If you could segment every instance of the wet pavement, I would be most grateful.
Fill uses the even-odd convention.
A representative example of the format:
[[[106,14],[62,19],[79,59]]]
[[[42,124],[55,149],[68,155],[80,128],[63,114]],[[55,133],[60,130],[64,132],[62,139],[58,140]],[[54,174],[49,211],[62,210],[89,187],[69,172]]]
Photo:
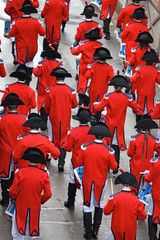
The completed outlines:
[[[47,165],[49,171],[53,196],[47,203],[42,206],[40,226],[40,237],[34,239],[45,240],[79,240],[83,239],[83,223],[82,218],[83,214],[82,197],[80,191],[77,191],[75,207],[75,211],[64,208],[63,204],[67,197],[67,193],[69,173],[69,166],[71,157],[71,153],[67,153],[66,160],[65,169],[63,173],[58,173],[57,162],[52,159],[51,163]],[[66,79],[65,82],[75,89],[77,84],[75,79],[76,69],[75,57],[70,54],[70,46],[73,44],[77,26],[83,19],[80,15],[84,7],[84,1],[80,1],[71,0],[70,9],[70,20],[67,24],[64,32],[61,36],[59,51],[61,53],[64,66],[72,75],[73,79]],[[5,64],[7,71],[7,77],[4,79],[0,78],[0,89],[5,89],[5,84],[14,82],[15,80],[9,77],[10,73],[15,70],[11,53],[11,44],[10,39],[4,38],[3,35],[4,21],[0,19],[0,27],[1,29],[0,38],[2,42],[0,57],[4,59]],[[119,68],[122,75],[121,68],[122,70],[122,60],[118,57],[119,51],[119,44],[114,33],[116,14],[115,12],[112,22],[111,29],[111,40],[109,41],[103,39],[102,41],[104,45],[110,50],[113,60],[108,61],[114,68],[115,75]],[[10,232],[11,232],[11,218],[5,214],[5,208],[0,207],[0,240],[8,240],[12,239]],[[130,136],[135,134],[134,126],[135,124],[135,116],[130,108],[128,109],[125,127],[126,143],[128,147],[129,144]],[[99,235],[98,239],[104,240],[111,224],[111,216],[103,216],[102,224],[99,231]],[[138,221],[137,240],[148,240],[147,227],[147,221]],[[107,203],[108,195],[111,194],[111,181],[114,183],[115,176],[110,172],[108,174],[107,190],[105,194],[104,203],[105,205]],[[121,152],[121,167],[127,172],[129,164],[129,159],[126,152]],[[40,59],[40,54],[42,50],[42,38],[39,38],[39,48],[34,63],[35,67]],[[37,79],[33,75],[33,79],[30,86],[35,89]],[[72,128],[78,125],[78,122],[72,120],[71,123]],[[113,186],[114,190],[114,193],[120,190],[120,186]],[[44,1],[40,1],[41,5],[39,9],[43,9]],[[74,109],[72,113],[75,114],[78,109]],[[37,15],[40,21],[44,21],[38,15]],[[158,89],[156,99],[159,94],[159,87]],[[111,87],[108,91],[112,91]],[[154,132],[155,136],[156,132]]]

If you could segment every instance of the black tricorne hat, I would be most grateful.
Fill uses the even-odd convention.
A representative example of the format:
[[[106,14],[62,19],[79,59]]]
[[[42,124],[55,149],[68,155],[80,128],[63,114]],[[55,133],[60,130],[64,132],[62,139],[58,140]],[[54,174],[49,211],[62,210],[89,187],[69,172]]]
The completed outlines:
[[[129,87],[127,79],[123,76],[121,75],[117,75],[115,76],[111,79],[111,80],[109,84],[109,86],[118,86],[128,88]]]
[[[21,159],[31,161],[29,162],[35,163],[39,163],[45,165],[46,165],[46,162],[45,157],[43,153],[40,149],[34,147],[30,147],[26,149],[21,158]]]
[[[101,122],[98,122],[93,125],[92,126],[88,132],[88,135],[92,135],[104,137],[108,137],[111,138],[112,136],[111,132],[110,132],[109,128],[105,123]]]
[[[82,121],[83,122],[87,122],[85,123],[90,122],[92,122],[93,121],[91,117],[91,114],[89,108],[85,107],[82,107],[78,109],[78,113],[76,115],[72,115],[72,118],[75,120],[77,120],[81,122]]]
[[[69,77],[73,77],[72,76],[71,74],[67,72],[67,70],[61,67],[56,67],[58,68],[54,68],[51,72],[50,75],[53,76],[61,78]]]
[[[9,106],[18,105],[16,106],[20,105],[24,105],[24,103],[21,99],[20,101],[18,94],[12,93],[11,93],[7,95],[3,101],[2,100],[1,106]]]
[[[140,120],[137,124],[136,124],[134,128],[146,130],[149,129],[157,129],[158,127],[157,123],[151,119],[147,118],[145,119]]]
[[[126,184],[133,187],[138,189],[139,187],[138,183],[135,176],[131,173],[127,172],[122,173],[121,175],[117,176],[114,183],[116,184],[114,185],[121,184]]]
[[[25,127],[29,127],[33,129],[40,128],[44,130],[47,129],[47,126],[43,119],[40,117],[31,117],[21,126]]]
[[[135,9],[133,14],[129,16],[130,18],[143,19],[147,19],[148,18],[145,14],[145,10],[142,8],[138,8],[136,9]]]
[[[18,10],[25,13],[26,14],[37,13],[38,11],[34,8],[29,0],[27,0],[23,3],[22,7]]]
[[[90,29],[85,33],[84,38],[87,39],[101,39],[100,34],[100,29],[98,28],[93,28],[91,29]]]
[[[153,43],[154,41],[154,40],[150,33],[146,31],[139,33],[135,41],[141,43],[148,44],[149,43]]]
[[[25,64],[21,64],[17,67],[16,71],[12,72],[10,75],[10,77],[18,78],[20,80],[27,80],[31,81],[31,77],[29,75],[27,67],[26,68]]]
[[[94,7],[90,5],[89,5],[85,6],[85,7],[83,11],[80,15],[91,16],[92,17],[93,16],[97,17],[98,16],[95,12]]]
[[[44,51],[42,51],[41,56],[42,57],[44,58],[45,57],[52,59],[58,58],[61,59],[61,54],[57,52],[56,48],[52,45],[48,45]]]
[[[151,62],[160,63],[159,58],[158,60],[158,56],[155,50],[153,49],[148,49],[144,54],[142,58],[141,59],[142,61]]]
[[[96,49],[92,58],[92,59],[97,60],[113,59],[112,58],[112,57],[109,50],[107,48],[103,47],[98,47],[100,48],[96,48]]]

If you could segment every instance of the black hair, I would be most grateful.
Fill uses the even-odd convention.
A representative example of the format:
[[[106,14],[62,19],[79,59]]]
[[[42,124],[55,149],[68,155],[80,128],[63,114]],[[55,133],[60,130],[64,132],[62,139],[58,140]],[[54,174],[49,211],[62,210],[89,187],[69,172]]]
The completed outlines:
[[[9,111],[17,110],[18,109],[18,105],[9,105],[8,108]]]
[[[103,136],[101,136],[95,135],[95,138],[99,140],[102,140],[103,138]]]

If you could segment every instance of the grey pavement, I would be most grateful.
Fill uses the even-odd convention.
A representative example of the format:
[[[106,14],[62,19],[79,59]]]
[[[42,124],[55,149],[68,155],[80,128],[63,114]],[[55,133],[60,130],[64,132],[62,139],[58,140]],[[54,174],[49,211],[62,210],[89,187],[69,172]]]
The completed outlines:
[[[53,159],[47,167],[49,171],[52,191],[53,194],[51,199],[47,203],[42,206],[40,226],[40,237],[34,239],[45,240],[79,240],[83,239],[83,222],[82,218],[83,214],[82,197],[79,189],[77,192],[75,207],[74,211],[64,208],[63,204],[67,197],[67,193],[69,173],[69,166],[71,157],[71,153],[67,153],[64,173],[58,173],[57,162]],[[59,51],[61,53],[64,66],[68,71],[72,73],[72,79],[66,79],[66,83],[70,85],[71,87],[76,88],[77,83],[75,80],[76,70],[75,57],[70,54],[70,47],[74,41],[74,37],[78,23],[82,22],[82,17],[80,14],[84,7],[84,1],[80,0],[80,1],[71,0],[70,7],[70,19],[66,26],[65,32],[61,36]],[[0,53],[0,58],[4,59],[5,64],[7,71],[7,77],[4,79],[0,78],[0,89],[5,89],[5,84],[14,82],[15,80],[9,77],[10,73],[15,70],[15,66],[12,63],[13,61],[11,53],[11,45],[10,40],[3,37],[4,20],[0,19],[0,29],[1,27],[0,38],[2,41],[2,53]],[[116,12],[112,20],[111,31],[111,40],[109,41],[103,39],[102,41],[104,45],[110,50],[113,57],[113,60],[108,61],[114,68],[115,75],[117,73],[117,69],[120,69],[120,74],[122,74],[121,70],[122,68],[122,60],[118,57],[119,51],[119,43],[116,39],[114,32],[115,28]],[[10,232],[11,232],[11,218],[5,214],[5,208],[0,207],[0,240],[8,240],[12,239]],[[126,142],[128,147],[131,134],[135,134],[134,126],[135,124],[135,116],[130,108],[128,109],[125,127]],[[98,239],[104,240],[111,224],[111,216],[103,216],[102,224],[100,228]],[[137,240],[148,240],[147,227],[147,221],[138,221]],[[114,184],[115,176],[109,171],[108,176],[107,189],[104,200],[104,204],[107,204],[108,195],[111,194],[111,180]],[[129,162],[126,152],[121,152],[121,167],[126,171],[128,170]],[[42,50],[42,38],[39,38],[39,48],[34,61],[36,66],[40,58],[40,54]],[[35,88],[37,79],[34,76],[30,87]],[[72,128],[78,125],[78,122],[71,120],[71,126]],[[120,190],[120,186],[113,186],[114,190],[114,193]],[[39,12],[43,8],[44,0],[40,2]],[[43,21],[38,14],[36,17],[42,22]],[[75,114],[78,109],[74,109],[72,113]],[[159,94],[159,87],[158,89],[156,97],[157,98]],[[112,91],[111,87],[108,91]],[[103,23],[99,20],[100,23]],[[155,136],[156,132],[154,132]]]

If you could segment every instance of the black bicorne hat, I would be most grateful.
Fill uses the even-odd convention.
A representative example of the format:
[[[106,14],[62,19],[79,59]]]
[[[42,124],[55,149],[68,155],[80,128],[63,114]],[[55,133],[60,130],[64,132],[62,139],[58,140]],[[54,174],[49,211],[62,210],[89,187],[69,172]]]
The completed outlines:
[[[54,45],[48,45],[44,51],[42,51],[41,56],[42,57],[44,58],[45,57],[52,59],[59,58],[57,59],[61,59],[61,54],[57,52],[57,51]]]
[[[72,118],[75,120],[82,121],[83,122],[87,122],[85,123],[90,122],[94,121],[92,120],[90,111],[88,107],[82,107],[78,109],[78,113],[76,115],[72,115]]]
[[[112,136],[111,132],[110,132],[109,128],[105,123],[101,122],[98,122],[93,125],[92,126],[88,132],[88,135],[92,135],[104,137],[108,137],[111,138]]]
[[[18,105],[16,106],[20,105],[24,105],[24,103],[21,99],[20,101],[18,94],[14,93],[11,93],[7,95],[3,101],[2,100],[1,106],[9,106]]]
[[[98,49],[97,47],[92,58],[95,60],[99,60],[112,59],[112,57],[109,50],[107,48],[103,47],[99,47]]]
[[[145,118],[147,119],[143,119],[138,122],[135,126],[134,128],[146,130],[149,129],[157,129],[158,127],[157,123],[151,119],[149,118]]]
[[[72,76],[70,73],[68,73],[66,69],[60,67],[56,67],[58,68],[54,68],[51,72],[50,75],[53,76],[61,78],[69,77],[73,77]]]
[[[34,8],[29,0],[27,0],[23,3],[22,7],[18,10],[25,13],[26,14],[37,13],[38,11]]]
[[[149,43],[153,43],[154,41],[154,40],[150,33],[146,31],[139,33],[135,41],[141,43],[148,44]]]
[[[94,40],[98,39],[101,39],[100,34],[100,29],[98,28],[94,28],[90,29],[85,33],[84,38],[87,39],[96,39]]]
[[[95,12],[94,7],[90,5],[89,5],[85,6],[85,7],[83,11],[80,15],[90,16],[90,17],[94,16],[97,17],[98,16]]]
[[[25,127],[29,127],[33,129],[40,128],[43,130],[47,129],[47,126],[43,119],[39,116],[40,117],[31,117],[21,126]]]
[[[114,185],[121,184],[126,184],[135,188],[138,189],[139,187],[138,183],[135,176],[131,173],[127,172],[122,173],[121,175],[117,176],[114,183],[116,184]]]
[[[10,75],[10,77],[18,78],[20,80],[27,80],[31,81],[31,77],[29,75],[27,67],[26,68],[25,64],[21,64],[17,67],[16,71],[12,72]]]
[[[158,60],[158,56],[155,50],[153,49],[148,49],[144,54],[142,58],[141,59],[142,61],[151,62],[160,63],[159,58]]]
[[[127,79],[123,76],[121,75],[117,75],[115,76],[111,79],[111,80],[109,84],[109,86],[118,86],[128,88],[129,86]]]
[[[40,149],[34,147],[30,147],[26,149],[21,158],[21,159],[31,161],[29,162],[35,163],[39,163],[45,165],[46,165],[46,162],[45,157],[43,153]]]
[[[147,19],[148,18],[145,14],[145,10],[142,8],[138,8],[136,9],[135,9],[133,14],[129,16],[130,18],[143,19]]]

